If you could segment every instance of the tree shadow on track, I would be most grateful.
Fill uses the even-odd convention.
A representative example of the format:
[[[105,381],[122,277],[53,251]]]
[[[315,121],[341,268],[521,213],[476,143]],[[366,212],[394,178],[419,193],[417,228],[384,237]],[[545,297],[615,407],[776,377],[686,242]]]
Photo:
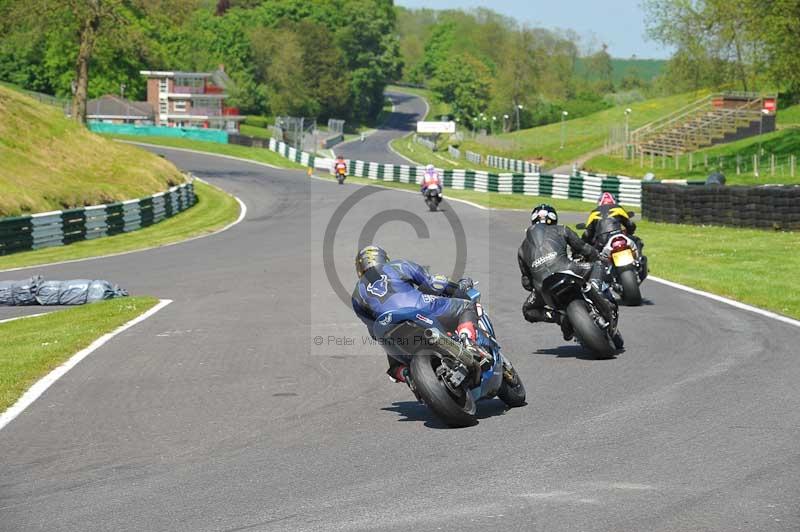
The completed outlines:
[[[397,421],[401,422],[416,421],[423,421],[425,427],[435,429],[451,429],[447,425],[440,421],[427,406],[416,401],[396,401],[389,407],[382,408],[381,410],[389,412],[394,412],[402,416]],[[478,421],[497,416],[504,415],[508,409],[504,403],[498,399],[478,401],[477,414]]]
[[[616,360],[616,356],[608,359],[598,359],[589,351],[583,347],[577,344],[572,344],[568,345],[564,345],[554,348],[542,348],[533,352],[533,354],[548,355],[554,356],[558,358],[573,358],[581,360],[600,361],[611,361]],[[617,356],[625,351],[623,349]]]

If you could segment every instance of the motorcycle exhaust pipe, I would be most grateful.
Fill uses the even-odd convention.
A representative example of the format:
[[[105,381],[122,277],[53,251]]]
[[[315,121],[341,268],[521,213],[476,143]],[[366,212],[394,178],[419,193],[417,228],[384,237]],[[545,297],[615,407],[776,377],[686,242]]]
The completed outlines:
[[[448,336],[442,335],[438,329],[434,328],[428,328],[423,331],[423,336],[430,344],[435,345],[460,362],[470,369],[478,365],[475,359],[469,351],[465,349],[461,343],[454,340]]]
[[[433,328],[429,328],[424,330],[423,336],[432,343],[438,343],[441,337],[441,335],[438,329]]]

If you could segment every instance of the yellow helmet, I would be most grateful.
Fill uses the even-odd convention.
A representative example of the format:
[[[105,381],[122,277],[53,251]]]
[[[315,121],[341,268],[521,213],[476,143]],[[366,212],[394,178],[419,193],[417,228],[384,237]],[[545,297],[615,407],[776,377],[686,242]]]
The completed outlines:
[[[390,259],[384,250],[378,246],[370,245],[360,250],[357,254],[355,261],[356,270],[359,277],[363,275],[365,271],[379,264],[386,264]]]

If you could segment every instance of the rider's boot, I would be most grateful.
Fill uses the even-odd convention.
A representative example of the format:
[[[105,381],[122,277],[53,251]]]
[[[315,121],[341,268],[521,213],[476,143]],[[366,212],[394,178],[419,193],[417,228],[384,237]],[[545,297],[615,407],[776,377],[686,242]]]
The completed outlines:
[[[409,374],[409,369],[407,365],[401,364],[389,369],[387,372],[390,381],[393,382],[407,383],[407,378]]]

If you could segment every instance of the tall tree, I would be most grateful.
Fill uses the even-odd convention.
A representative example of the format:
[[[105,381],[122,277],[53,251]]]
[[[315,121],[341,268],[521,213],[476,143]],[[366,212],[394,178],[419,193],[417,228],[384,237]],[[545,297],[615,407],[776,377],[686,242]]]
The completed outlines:
[[[132,69],[131,64],[146,56],[149,42],[145,37],[146,29],[142,23],[149,18],[165,17],[170,18],[181,16],[195,9],[200,0],[173,0],[169,6],[157,0],[8,0],[0,4],[0,29],[12,42],[21,35],[35,43],[42,43],[40,60],[44,62],[45,69],[41,74],[47,78],[46,84],[58,92],[65,82],[72,95],[72,117],[81,124],[86,122],[86,105],[89,94],[90,78],[98,45],[102,45],[108,63],[117,62],[117,68]],[[14,56],[14,52],[0,47],[0,54]],[[125,52],[121,54],[107,53],[111,50]],[[115,83],[115,93],[120,83]]]
[[[436,76],[431,84],[431,88],[439,93],[443,101],[451,104],[455,115],[462,123],[471,124],[475,122],[474,118],[487,109],[490,97],[491,77],[490,70],[479,60],[470,54],[464,53],[452,56],[439,66]]]

